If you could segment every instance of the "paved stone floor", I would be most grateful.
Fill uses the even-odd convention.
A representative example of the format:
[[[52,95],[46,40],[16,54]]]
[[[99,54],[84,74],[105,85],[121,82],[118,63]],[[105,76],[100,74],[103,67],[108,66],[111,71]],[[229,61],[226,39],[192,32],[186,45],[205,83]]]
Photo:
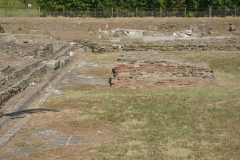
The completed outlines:
[[[96,77],[96,76],[79,73],[74,72],[73,70],[76,69],[84,69],[89,68],[87,69],[94,68],[104,68],[101,63],[97,62],[92,62],[90,63],[84,62],[81,58],[76,64],[69,72],[64,75],[56,85],[56,87],[65,87],[70,86],[87,85],[105,85],[107,84],[106,77]]]
[[[45,152],[52,147],[65,146],[71,145],[74,144],[81,143],[81,141],[89,139],[101,139],[101,136],[77,136],[67,135],[63,135],[57,131],[45,128],[36,128],[36,129],[32,135],[33,137],[37,137],[38,136],[49,141],[49,142],[45,144],[42,148],[31,146],[23,146],[9,149],[7,152],[8,153],[17,156],[23,155],[27,155],[33,153],[40,153]]]
[[[30,154],[35,153],[41,153],[46,152],[52,148],[53,147],[58,147],[72,145],[81,143],[84,140],[100,140],[102,139],[101,135],[90,135],[86,136],[80,135],[65,135],[57,131],[50,128],[45,128],[37,127],[30,137],[27,138],[29,139],[40,138],[46,140],[46,143],[41,147],[29,145],[24,145],[20,146],[12,145],[8,146],[8,144],[6,144],[7,149],[5,153],[0,154],[0,159],[3,159],[16,156],[17,157],[25,157]],[[102,63],[95,62],[97,63],[87,63],[83,61],[84,57],[81,57],[68,72],[67,71],[54,86],[54,87],[48,91],[52,91],[52,95],[60,95],[65,94],[60,91],[55,89],[58,87],[70,86],[85,85],[106,85],[107,83],[106,78],[102,77],[97,77],[80,73],[76,73],[75,74],[74,69],[88,68],[99,68],[104,67],[100,64]]]

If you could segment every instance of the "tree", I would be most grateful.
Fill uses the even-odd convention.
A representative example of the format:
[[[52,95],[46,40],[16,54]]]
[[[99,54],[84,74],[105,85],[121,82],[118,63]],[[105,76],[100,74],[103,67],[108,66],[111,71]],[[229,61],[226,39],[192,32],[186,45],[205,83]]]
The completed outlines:
[[[17,7],[15,6],[19,7],[23,7],[24,5],[24,3],[20,1],[14,0],[0,0],[0,5],[4,7]]]

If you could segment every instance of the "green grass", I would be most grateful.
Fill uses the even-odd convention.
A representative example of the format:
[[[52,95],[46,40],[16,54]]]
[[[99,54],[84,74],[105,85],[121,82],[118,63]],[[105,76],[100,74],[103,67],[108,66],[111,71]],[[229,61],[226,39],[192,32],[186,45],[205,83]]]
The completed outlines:
[[[8,8],[1,8],[0,11],[0,18],[1,16],[4,17],[37,17],[39,16],[39,12],[38,8],[34,9],[24,8],[26,9],[22,8],[15,8],[15,9],[10,7]]]
[[[216,73],[218,85],[210,87],[202,87],[171,89],[159,89],[153,88],[137,90],[132,90],[124,88],[120,89],[110,89],[109,87],[87,86],[80,86],[60,89],[66,93],[63,97],[53,97],[48,101],[47,106],[57,109],[77,109],[80,111],[75,113],[63,122],[70,128],[72,123],[72,130],[78,130],[83,123],[98,126],[102,126],[110,130],[111,138],[101,145],[92,145],[87,147],[81,152],[74,154],[90,159],[167,159],[171,160],[190,159],[223,160],[240,158],[240,94],[240,70],[239,66],[240,58],[240,52],[168,52],[168,54],[188,59],[192,61],[206,61]],[[119,53],[112,54],[92,54],[87,57],[87,61],[99,61],[113,63]],[[88,125],[85,125],[83,129],[87,129]]]

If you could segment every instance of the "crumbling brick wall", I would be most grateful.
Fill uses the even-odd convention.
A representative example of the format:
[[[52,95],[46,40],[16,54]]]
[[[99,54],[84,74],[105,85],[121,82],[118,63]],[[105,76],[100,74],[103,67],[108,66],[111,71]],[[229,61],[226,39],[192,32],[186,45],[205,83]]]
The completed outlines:
[[[158,86],[186,86],[207,85],[214,84],[215,79],[214,74],[207,64],[203,63],[193,63],[180,59],[178,59],[163,55],[146,53],[142,54],[132,54],[122,55],[118,58],[114,69],[113,70],[113,75],[110,81],[110,85],[114,87],[135,87]]]

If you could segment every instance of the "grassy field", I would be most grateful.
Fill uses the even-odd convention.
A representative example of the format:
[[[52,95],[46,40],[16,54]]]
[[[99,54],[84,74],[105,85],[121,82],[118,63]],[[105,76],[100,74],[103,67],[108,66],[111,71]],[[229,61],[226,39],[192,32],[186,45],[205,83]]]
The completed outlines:
[[[240,52],[167,52],[166,54],[183,58],[193,61],[202,62],[207,62],[214,71],[216,75],[217,85],[209,87],[182,88],[164,89],[151,88],[138,90],[133,90],[124,88],[120,89],[112,89],[108,86],[80,86],[60,89],[66,93],[65,95],[50,98],[45,106],[62,110],[63,114],[56,116],[54,120],[46,119],[45,126],[50,127],[67,134],[100,135],[105,137],[103,141],[90,143],[82,146],[69,146],[64,149],[55,148],[48,153],[53,155],[57,154],[59,158],[76,159],[153,159],[176,160],[184,159],[225,160],[235,160],[240,159],[240,56]],[[113,53],[111,54],[90,54],[86,57],[85,61],[104,62],[108,70],[104,69],[105,75],[109,75],[114,65],[114,61],[118,55],[124,53]],[[98,76],[99,70],[95,72]],[[94,74],[93,70],[90,74]],[[100,71],[102,76],[104,73]]]

